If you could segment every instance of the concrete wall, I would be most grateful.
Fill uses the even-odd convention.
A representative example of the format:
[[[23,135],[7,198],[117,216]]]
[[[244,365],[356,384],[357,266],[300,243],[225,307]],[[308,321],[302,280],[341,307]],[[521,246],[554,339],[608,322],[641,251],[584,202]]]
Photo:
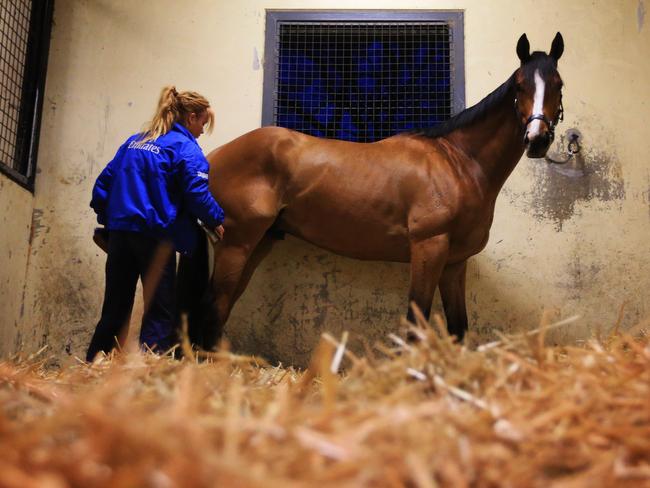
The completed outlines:
[[[559,67],[566,84],[564,95],[566,118],[557,133],[576,126],[584,135],[585,176],[568,178],[543,162],[523,159],[505,186],[499,201],[487,250],[469,261],[468,302],[472,328],[486,335],[494,328],[506,331],[536,327],[545,308],[555,316],[582,315],[580,320],[553,335],[559,341],[587,335],[593,328],[612,326],[625,302],[624,327],[635,324],[650,313],[645,300],[650,284],[647,261],[650,232],[650,189],[648,112],[650,73],[650,38],[645,1],[461,1],[373,0],[343,1],[247,0],[236,2],[205,0],[194,1],[58,0],[56,4],[34,198],[0,174],[0,217],[3,227],[0,257],[0,354],[34,350],[47,343],[60,360],[82,354],[98,317],[102,297],[104,256],[90,241],[95,216],[87,206],[93,181],[124,138],[150,117],[160,88],[168,83],[201,92],[211,100],[219,120],[214,134],[199,139],[206,151],[260,125],[261,114],[264,42],[265,9],[464,9],[467,106],[475,103],[506,79],[517,66],[515,42],[526,31],[534,49],[548,50],[555,31],[562,31],[567,46]],[[236,347],[288,362],[304,363],[320,332],[349,330],[373,340],[396,328],[398,316],[404,312],[409,269],[402,264],[364,263],[335,256],[289,237],[278,245],[257,272],[233,314],[227,333]]]
[[[32,224],[32,206],[33,198],[31,193],[7,178],[4,174],[0,174],[0,241],[0,348],[1,356],[5,356],[16,350],[17,336],[21,327],[19,323],[24,316],[24,302],[26,291],[26,276],[29,260],[31,238],[29,229],[39,227]]]
[[[18,328],[18,320],[24,311],[22,307],[28,255],[31,238],[30,234],[32,214],[32,193],[16,184],[3,174],[0,175],[0,350],[10,351]],[[0,89],[0,126],[9,128],[19,119],[20,97],[18,82],[23,73],[23,66],[19,60],[25,56],[26,42],[14,33],[16,27],[5,11],[11,7],[1,5],[2,19],[0,23],[0,56],[2,71],[2,85]],[[13,159],[15,141],[10,141],[9,132],[4,129],[0,134],[0,161],[11,168],[16,168]]]

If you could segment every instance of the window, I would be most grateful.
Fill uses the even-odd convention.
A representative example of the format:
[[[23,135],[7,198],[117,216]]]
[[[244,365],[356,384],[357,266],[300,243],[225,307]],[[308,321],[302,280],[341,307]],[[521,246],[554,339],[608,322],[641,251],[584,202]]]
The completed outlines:
[[[53,0],[14,0],[0,2],[0,170],[23,186],[33,191],[39,129],[52,15]]]
[[[278,125],[316,136],[362,142],[372,142],[410,129],[430,127],[447,119],[464,108],[463,21],[462,12],[305,12],[268,11],[266,31],[263,125]]]

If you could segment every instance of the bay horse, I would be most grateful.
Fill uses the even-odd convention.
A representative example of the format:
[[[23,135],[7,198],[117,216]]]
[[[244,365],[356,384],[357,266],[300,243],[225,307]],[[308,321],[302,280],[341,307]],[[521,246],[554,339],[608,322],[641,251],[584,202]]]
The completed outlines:
[[[465,299],[465,280],[467,259],[481,251],[487,243],[498,193],[525,151],[532,158],[542,158],[553,140],[555,127],[562,116],[562,81],[556,67],[565,47],[559,31],[553,40],[549,54],[539,51],[532,53],[525,33],[519,38],[516,49],[521,65],[503,84],[477,104],[435,127],[400,134],[372,143],[356,143],[314,137],[280,127],[264,127],[252,131],[208,153],[210,191],[226,212],[224,240],[215,246],[214,272],[211,284],[212,311],[201,337],[190,338],[207,350],[215,345],[233,306],[246,287],[257,265],[268,252],[277,233],[288,233],[337,254],[364,260],[379,260],[410,263],[409,303],[414,302],[428,319],[436,286],[440,291],[449,332],[461,341],[468,327]]]

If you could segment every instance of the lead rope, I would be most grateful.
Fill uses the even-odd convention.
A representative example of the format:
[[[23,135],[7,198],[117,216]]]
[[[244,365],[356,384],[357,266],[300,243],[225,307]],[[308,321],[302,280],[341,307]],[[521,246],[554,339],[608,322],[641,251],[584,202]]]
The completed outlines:
[[[549,163],[561,165],[566,164],[572,160],[576,155],[580,153],[581,149],[579,142],[580,134],[573,130],[568,136],[569,140],[567,148],[567,157],[563,160],[556,159],[551,157],[547,154],[545,158]]]

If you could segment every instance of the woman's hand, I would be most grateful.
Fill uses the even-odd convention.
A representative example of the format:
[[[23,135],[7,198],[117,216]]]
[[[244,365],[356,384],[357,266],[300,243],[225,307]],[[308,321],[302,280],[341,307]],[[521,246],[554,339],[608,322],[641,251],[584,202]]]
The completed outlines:
[[[223,225],[219,225],[214,229],[214,233],[215,233],[219,241],[220,241],[223,239],[224,233],[224,229]]]

